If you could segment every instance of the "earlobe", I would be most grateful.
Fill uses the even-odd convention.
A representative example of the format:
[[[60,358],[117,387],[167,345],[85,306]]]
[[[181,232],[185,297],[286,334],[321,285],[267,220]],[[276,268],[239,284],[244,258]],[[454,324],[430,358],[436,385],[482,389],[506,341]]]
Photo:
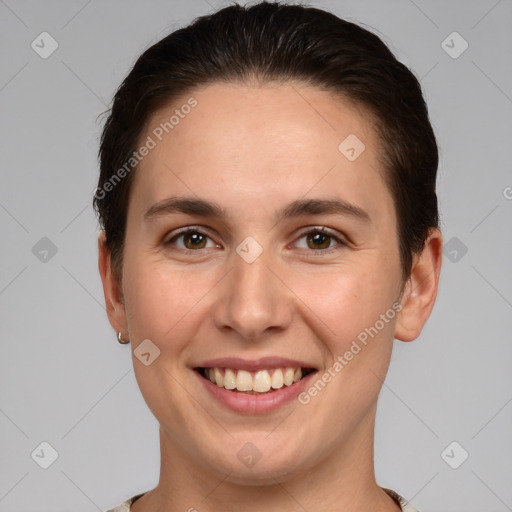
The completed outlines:
[[[106,309],[109,321],[116,333],[120,331],[126,336],[127,330],[126,315],[121,286],[113,272],[111,261],[111,255],[106,243],[105,233],[103,230],[98,237],[98,267],[102,282]]]
[[[442,236],[439,230],[432,228],[421,253],[414,256],[412,269],[401,300],[402,309],[397,317],[395,328],[395,338],[402,341],[413,341],[419,336],[434,306],[437,295],[442,258]]]

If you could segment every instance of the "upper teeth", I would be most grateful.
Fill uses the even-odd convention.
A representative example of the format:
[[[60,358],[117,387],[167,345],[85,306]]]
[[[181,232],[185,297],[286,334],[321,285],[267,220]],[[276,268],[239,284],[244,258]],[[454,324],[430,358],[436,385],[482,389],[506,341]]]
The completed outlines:
[[[280,368],[268,370],[260,370],[252,373],[244,370],[235,370],[227,368],[223,371],[217,368],[206,368],[206,375],[210,380],[218,386],[230,390],[236,389],[239,391],[245,391],[266,392],[271,389],[279,389],[285,386],[289,386],[298,381],[302,378],[302,372],[301,368]]]

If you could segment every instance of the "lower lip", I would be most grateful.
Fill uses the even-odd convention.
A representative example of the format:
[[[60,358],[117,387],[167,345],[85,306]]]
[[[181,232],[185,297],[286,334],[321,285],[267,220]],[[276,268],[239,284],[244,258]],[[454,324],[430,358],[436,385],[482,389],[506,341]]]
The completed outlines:
[[[252,414],[259,414],[273,411],[295,399],[303,390],[307,385],[310,378],[314,376],[317,372],[312,372],[305,377],[291,385],[267,393],[255,394],[249,394],[241,392],[234,392],[218,386],[210,381],[194,370],[194,372],[200,380],[208,392],[219,402],[226,407],[236,412]]]

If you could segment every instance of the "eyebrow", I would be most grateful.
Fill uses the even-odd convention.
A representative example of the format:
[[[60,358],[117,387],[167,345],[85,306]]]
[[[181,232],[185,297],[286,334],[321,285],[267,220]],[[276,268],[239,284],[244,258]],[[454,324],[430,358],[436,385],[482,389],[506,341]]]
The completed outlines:
[[[353,204],[341,199],[301,199],[294,201],[281,210],[277,212],[275,220],[279,222],[286,219],[290,219],[309,215],[332,214],[337,214],[355,218],[367,223],[371,220],[369,214],[361,208]],[[150,207],[144,214],[144,220],[149,221],[162,216],[174,213],[181,213],[198,216],[214,218],[224,221],[226,221],[228,217],[226,210],[216,203],[201,198],[180,196],[167,198]]]

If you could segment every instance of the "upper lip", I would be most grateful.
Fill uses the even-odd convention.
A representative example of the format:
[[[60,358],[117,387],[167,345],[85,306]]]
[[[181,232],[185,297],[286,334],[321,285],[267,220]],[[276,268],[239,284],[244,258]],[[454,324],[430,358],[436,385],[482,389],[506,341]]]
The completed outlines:
[[[227,368],[240,370],[253,371],[286,367],[316,369],[316,367],[310,363],[277,356],[272,356],[249,360],[237,357],[227,357],[208,360],[193,366],[196,368]]]

